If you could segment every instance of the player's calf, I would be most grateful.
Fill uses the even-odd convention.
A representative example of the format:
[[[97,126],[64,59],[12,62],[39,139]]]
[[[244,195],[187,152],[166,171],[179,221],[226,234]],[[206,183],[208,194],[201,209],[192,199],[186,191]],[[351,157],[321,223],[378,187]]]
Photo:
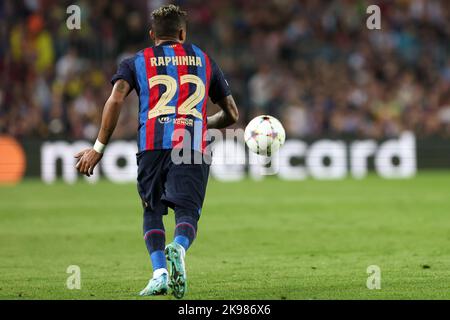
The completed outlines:
[[[165,231],[162,214],[154,211],[148,208],[145,208],[144,213],[144,220],[143,224],[144,236],[144,240],[152,262],[153,271],[163,268],[163,269],[167,269],[166,261],[164,256],[165,240]]]
[[[191,209],[187,209],[179,207],[175,207],[175,215],[176,223],[174,235],[174,242],[181,245],[186,252],[192,244],[195,239],[197,232],[198,222],[199,216],[196,210]]]
[[[166,294],[168,291],[168,275],[166,259],[164,251],[165,243],[165,231],[162,217],[162,213],[156,211],[146,207],[144,210],[144,221],[143,225],[144,233],[144,240],[151,259],[153,270],[153,276],[145,288],[140,293],[141,296]]]
[[[185,253],[192,244],[196,236],[198,220],[199,218],[198,211],[175,206],[175,211],[176,225],[174,235],[174,241],[166,247],[165,251],[166,257],[169,263],[170,277],[169,286],[171,287],[173,295],[177,298],[182,298],[185,294],[187,290],[187,281],[185,263]]]

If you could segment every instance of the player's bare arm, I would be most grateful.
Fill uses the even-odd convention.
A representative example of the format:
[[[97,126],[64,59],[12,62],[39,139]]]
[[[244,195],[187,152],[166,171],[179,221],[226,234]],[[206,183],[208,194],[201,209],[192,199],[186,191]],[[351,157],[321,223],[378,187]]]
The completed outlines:
[[[110,138],[113,133],[117,123],[123,103],[130,90],[130,85],[124,80],[119,79],[114,85],[110,96],[106,102],[103,110],[101,126],[97,139],[101,144],[105,145],[109,142]],[[79,172],[88,176],[92,175],[95,167],[101,159],[104,153],[96,151],[94,148],[89,148],[79,152],[75,156],[78,160],[76,167]]]
[[[237,122],[239,117],[238,109],[232,95],[229,95],[218,101],[217,103],[222,110],[209,117],[208,118],[208,128],[212,128],[219,129],[227,127]]]

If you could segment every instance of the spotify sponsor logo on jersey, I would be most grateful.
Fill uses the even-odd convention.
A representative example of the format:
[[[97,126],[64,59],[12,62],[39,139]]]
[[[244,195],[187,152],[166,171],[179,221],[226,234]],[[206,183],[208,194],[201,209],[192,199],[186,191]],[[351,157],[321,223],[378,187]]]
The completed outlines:
[[[358,179],[365,178],[372,168],[380,177],[395,179],[406,179],[415,176],[417,169],[416,144],[415,136],[409,132],[404,132],[397,138],[380,142],[370,139],[347,142],[340,140],[321,139],[308,144],[304,141],[297,139],[288,139],[278,152],[269,157],[257,155],[247,150],[244,142],[239,139],[216,139],[212,146],[213,154],[213,160],[211,168],[211,177],[221,181],[238,181],[248,177],[259,180],[268,175],[277,175],[280,179],[289,180],[303,180],[308,179],[330,180],[343,179],[349,176]],[[68,183],[74,183],[80,178],[75,169],[75,159],[73,155],[79,150],[91,145],[86,141],[78,141],[70,143],[65,141],[44,142],[41,147],[41,177],[44,182],[51,183],[61,178]],[[102,176],[113,182],[119,183],[134,182],[137,174],[136,157],[137,147],[135,141],[115,141],[108,144],[102,160],[90,178],[82,178],[94,183]]]

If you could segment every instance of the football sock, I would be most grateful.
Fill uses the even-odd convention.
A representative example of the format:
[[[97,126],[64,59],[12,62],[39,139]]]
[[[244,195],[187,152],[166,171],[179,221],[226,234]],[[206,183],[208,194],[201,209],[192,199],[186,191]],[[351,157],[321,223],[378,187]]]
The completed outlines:
[[[154,270],[153,274],[153,278],[156,278],[164,274],[166,274],[167,276],[168,272],[167,269],[163,268],[159,268],[159,269]]]
[[[175,214],[176,224],[174,236],[174,241],[182,246],[187,251],[192,244],[196,236],[197,231],[198,215],[195,210],[191,210],[177,207],[175,209]]]
[[[144,240],[151,259],[153,271],[157,270],[162,268],[167,269],[167,265],[165,256],[164,252],[165,244],[165,231],[163,223],[163,216],[154,212],[150,212],[148,208],[144,210],[144,221],[143,225],[144,235]]]
[[[152,252],[150,256],[151,256],[152,265],[153,271],[160,269],[167,269],[166,258],[163,250],[159,250]]]

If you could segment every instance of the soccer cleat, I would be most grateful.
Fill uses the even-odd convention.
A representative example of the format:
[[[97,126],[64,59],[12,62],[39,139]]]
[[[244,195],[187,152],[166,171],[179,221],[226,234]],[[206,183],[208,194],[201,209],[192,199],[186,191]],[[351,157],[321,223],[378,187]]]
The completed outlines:
[[[185,265],[184,259],[185,255],[185,249],[180,245],[174,242],[173,242],[166,246],[165,253],[169,266],[170,275],[169,286],[172,290],[172,294],[178,299],[181,299],[185,294],[187,290],[187,283]]]
[[[152,278],[147,285],[139,294],[141,296],[162,295],[168,294],[167,293],[169,288],[168,285],[168,275],[167,273],[163,273],[158,276]]]

